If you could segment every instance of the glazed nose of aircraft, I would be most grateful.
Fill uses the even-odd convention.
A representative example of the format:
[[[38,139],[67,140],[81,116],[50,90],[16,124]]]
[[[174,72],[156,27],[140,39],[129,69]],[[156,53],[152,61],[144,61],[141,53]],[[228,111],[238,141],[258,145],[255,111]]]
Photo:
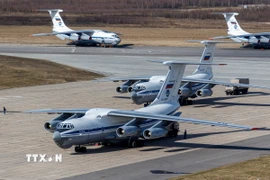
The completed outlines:
[[[54,141],[58,146],[62,148],[62,146],[64,142],[64,140],[62,139],[59,131],[55,131],[53,134],[53,139]]]
[[[120,40],[122,39],[118,38],[114,41],[118,44],[122,41]]]
[[[136,92],[132,91],[131,93],[131,97],[132,101],[136,104],[139,104],[139,98]]]

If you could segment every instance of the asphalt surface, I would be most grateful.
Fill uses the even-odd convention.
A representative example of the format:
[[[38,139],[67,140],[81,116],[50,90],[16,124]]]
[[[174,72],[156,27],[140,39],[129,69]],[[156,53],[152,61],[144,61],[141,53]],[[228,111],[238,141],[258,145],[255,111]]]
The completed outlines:
[[[0,44],[0,53],[8,53],[41,54],[68,54],[70,55],[75,54],[79,54],[84,55],[82,54],[93,55],[99,55],[136,56],[142,55],[145,56],[172,57],[200,56],[204,46],[198,47],[169,47],[147,46],[148,47],[142,46],[126,46],[111,48],[89,47],[80,47],[61,45],[32,45],[16,44],[18,45],[10,44]],[[263,50],[248,48],[217,48],[214,54],[218,57],[246,57],[250,58],[252,57],[256,58],[263,57],[269,57],[270,50]]]
[[[129,149],[118,147],[89,147],[87,154],[75,154],[73,149],[63,150],[58,148],[53,142],[50,134],[43,129],[43,123],[55,116],[20,114],[13,114],[1,115],[0,128],[1,135],[0,142],[1,159],[0,170],[0,179],[58,179],[62,178],[79,179],[164,179],[237,162],[260,156],[269,153],[269,145],[268,141],[270,133],[268,128],[257,131],[242,131],[198,125],[182,124],[179,128],[188,130],[188,139],[184,140],[181,132],[176,139],[166,139],[147,142],[145,147],[134,149]],[[33,58],[40,58],[72,66],[102,73],[107,75],[124,77],[129,76],[166,74],[167,68],[157,63],[153,63],[146,60],[183,60],[198,62],[203,48],[144,47],[106,48],[95,48],[34,45],[18,45],[0,44],[0,54],[10,55]],[[100,107],[126,109],[132,109],[141,108],[131,103],[127,94],[115,94],[115,87],[122,83],[102,82],[81,82],[21,88],[0,91],[0,104],[6,106],[9,111],[21,111],[33,109],[60,108],[88,108]],[[251,89],[249,94],[245,96],[225,96],[224,87],[216,86],[212,97],[195,99],[194,105],[181,107],[182,116],[200,119],[227,122],[258,127],[270,127],[269,98],[270,92],[266,90]],[[270,62],[269,58],[270,50],[237,49],[217,48],[215,62],[228,63],[226,67],[214,66],[215,80],[229,80],[235,77],[249,77],[252,84],[270,86],[269,77]],[[25,157],[27,153],[49,154],[62,153],[64,158],[63,163],[27,163]],[[185,74],[191,74],[195,67],[188,67]]]
[[[180,143],[178,147],[175,151],[182,151],[195,148],[199,150],[196,150],[180,154],[155,159],[147,161],[109,169],[67,178],[63,178],[66,180],[76,179],[80,180],[93,179],[100,179],[109,180],[114,179],[120,180],[131,179],[135,180],[144,179],[149,179],[162,180],[170,178],[176,177],[214,168],[220,166],[238,162],[247,160],[261,156],[270,155],[270,143],[269,141],[270,135],[268,135],[259,137],[227,144],[221,145],[202,144],[184,143]]]

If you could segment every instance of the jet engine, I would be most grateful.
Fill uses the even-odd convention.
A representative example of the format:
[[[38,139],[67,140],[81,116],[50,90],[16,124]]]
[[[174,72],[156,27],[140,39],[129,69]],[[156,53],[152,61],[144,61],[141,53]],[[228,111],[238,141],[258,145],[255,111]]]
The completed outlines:
[[[116,130],[116,132],[117,136],[121,137],[125,137],[134,136],[139,134],[141,130],[139,127],[135,126],[122,126],[120,127]]]
[[[270,43],[270,39],[268,38],[262,37],[258,40],[261,41],[258,43]]]
[[[92,39],[91,36],[82,34],[80,37],[80,40],[91,40]]]
[[[255,37],[250,37],[248,40],[249,43],[269,43],[270,41],[270,39],[265,37],[257,36]]]
[[[198,96],[204,97],[209,96],[211,96],[213,93],[214,92],[210,89],[201,89],[197,91],[196,94]]]
[[[58,123],[63,122],[59,120],[52,120],[50,121],[49,121],[44,124],[44,128],[48,131],[50,131],[52,134],[56,129],[56,127]]]
[[[166,128],[158,127],[154,127],[152,128],[151,128],[144,130],[143,135],[144,138],[147,139],[154,139],[164,137],[168,134],[168,130],[164,129]]]
[[[127,91],[127,86],[125,85],[124,85],[117,87],[116,90],[118,93],[126,93]]]
[[[69,39],[73,41],[77,41],[81,39],[80,38],[77,34],[71,34],[69,37]]]
[[[77,117],[77,118],[82,116],[85,114],[80,114],[68,113],[64,113],[59,116],[49,121],[48,121],[44,124],[44,128],[48,131],[52,133],[56,130],[57,124],[62,122],[70,118]]]
[[[164,137],[168,134],[169,130],[170,130],[173,123],[172,122],[164,121],[160,121],[156,123],[156,124],[149,128],[144,130],[143,135],[144,138],[147,139],[155,139],[159,138]]]
[[[133,89],[132,85],[131,87],[130,85],[127,90],[130,94],[131,93]]]
[[[188,97],[191,93],[191,89],[189,88],[183,87],[185,88],[180,88],[178,94],[182,96],[183,97]]]

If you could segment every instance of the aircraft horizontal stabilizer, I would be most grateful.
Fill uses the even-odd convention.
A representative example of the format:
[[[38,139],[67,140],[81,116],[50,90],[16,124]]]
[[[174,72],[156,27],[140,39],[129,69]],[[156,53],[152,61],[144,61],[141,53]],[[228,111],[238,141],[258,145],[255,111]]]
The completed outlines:
[[[36,11],[44,12],[44,11],[48,12],[46,11],[54,11],[63,12],[63,10],[61,9],[37,9]]]
[[[191,82],[198,83],[213,84],[217,85],[230,86],[242,87],[249,88],[254,88],[269,89],[270,91],[270,87],[265,86],[261,86],[248,84],[243,84],[233,83],[218,81],[209,80],[201,79],[190,79],[186,78],[182,80],[185,82]]]
[[[211,39],[209,40],[188,40],[187,42],[195,43],[210,44],[220,44],[218,43],[222,44],[225,43],[223,44],[228,43],[234,43],[236,42],[226,41],[216,41]],[[225,38],[220,38],[223,39]]]
[[[214,126],[227,127],[240,129],[249,130],[253,130],[254,128],[249,126],[245,126],[232,124],[228,123],[220,122],[209,121],[205,120],[201,120],[189,118],[172,116],[160,114],[153,114],[144,112],[134,111],[116,110],[112,111],[111,111],[106,115],[110,116],[125,117],[135,118],[148,119],[162,120],[176,122],[188,123],[197,124],[201,124]]]
[[[220,63],[206,63],[188,62],[174,61],[169,61],[155,60],[149,60],[150,62],[154,62],[168,64],[168,63],[175,64],[190,65],[226,65],[228,64]]]

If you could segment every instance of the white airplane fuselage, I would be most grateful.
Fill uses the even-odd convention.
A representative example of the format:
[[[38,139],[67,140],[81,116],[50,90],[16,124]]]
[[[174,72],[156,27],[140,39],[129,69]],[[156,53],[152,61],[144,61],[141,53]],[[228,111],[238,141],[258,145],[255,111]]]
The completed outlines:
[[[131,137],[119,137],[116,132],[118,128],[124,125],[129,122],[135,118],[117,117],[107,116],[108,112],[115,110],[116,109],[112,109],[97,108],[93,109],[89,109],[84,116],[80,118],[68,119],[58,124],[55,131],[53,133],[53,139],[59,147],[64,149],[69,148],[74,145],[81,145],[99,142],[116,142],[121,140],[127,139]],[[151,113],[156,114],[161,114],[170,115],[174,113],[179,107],[179,103],[165,103],[163,104],[159,104],[135,110],[136,111]],[[156,124],[159,120],[148,119],[146,120],[138,126],[142,130],[138,136],[142,136],[144,130],[151,127]],[[69,129],[65,127],[64,129],[63,127],[68,125],[73,128]]]
[[[152,102],[156,97],[163,83],[166,76],[152,76],[154,77],[147,82],[139,83],[135,85],[132,92],[131,93],[131,97],[132,101],[136,104],[140,104]],[[189,97],[196,97],[196,92],[201,89],[208,85],[207,84],[199,83],[188,83],[182,82],[180,89],[184,89],[182,88],[188,89],[189,93],[180,95],[180,98],[186,99]],[[195,74],[188,76],[187,76],[183,79],[195,79],[193,80],[200,79],[211,80],[212,76],[212,74],[200,73],[202,74]]]
[[[109,45],[115,46],[118,45],[121,41],[120,37],[115,33],[111,33],[105,32],[101,30],[94,30],[94,32],[91,36],[85,33],[82,33],[82,35],[76,34],[78,33],[64,34],[60,34],[56,35],[57,37],[61,39],[66,39],[71,40],[76,44],[74,45],[81,44],[90,44],[97,45],[95,44],[102,45],[100,44]]]

